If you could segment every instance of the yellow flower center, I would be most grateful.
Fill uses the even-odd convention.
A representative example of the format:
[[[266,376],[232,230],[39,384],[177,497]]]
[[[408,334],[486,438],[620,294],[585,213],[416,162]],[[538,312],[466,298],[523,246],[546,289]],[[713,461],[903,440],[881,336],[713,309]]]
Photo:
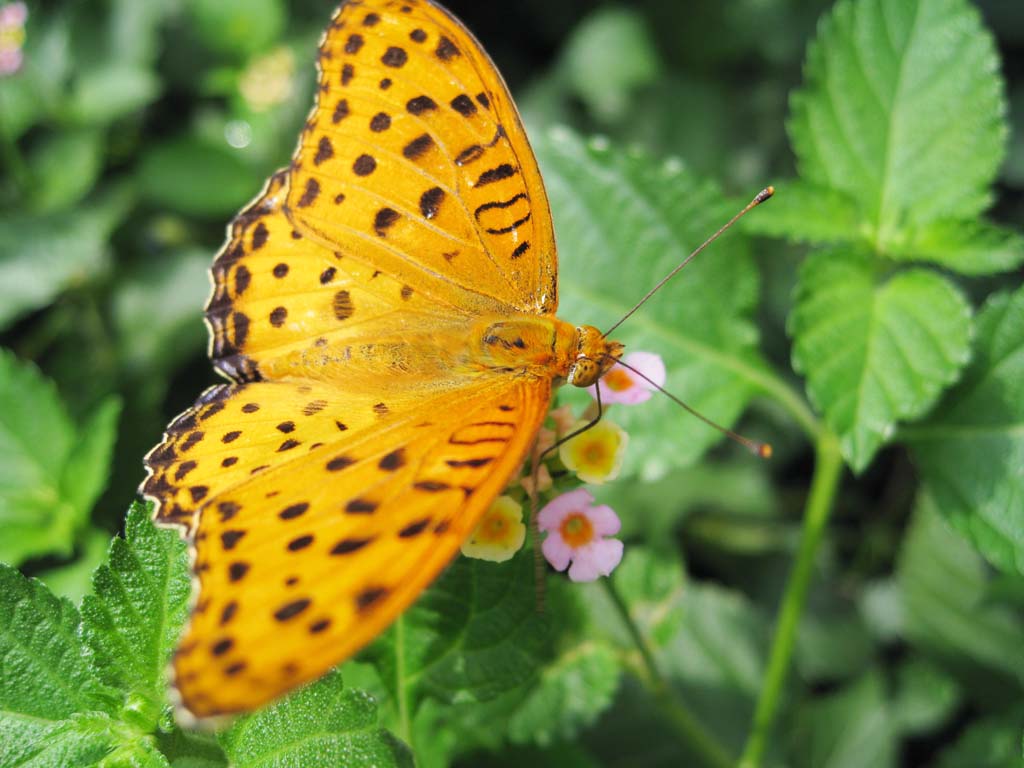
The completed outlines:
[[[634,384],[632,377],[623,369],[619,367],[614,367],[602,378],[602,384],[606,386],[613,391],[620,392],[630,389]]]
[[[574,512],[567,516],[561,525],[560,530],[563,539],[570,547],[577,548],[590,543],[594,537],[593,525],[587,516],[579,512]]]

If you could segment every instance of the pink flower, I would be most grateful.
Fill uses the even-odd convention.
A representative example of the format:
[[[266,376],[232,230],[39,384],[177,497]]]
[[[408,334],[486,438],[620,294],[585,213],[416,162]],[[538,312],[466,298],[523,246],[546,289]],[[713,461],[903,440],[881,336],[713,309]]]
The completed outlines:
[[[578,582],[595,581],[600,575],[609,576],[622,559],[623,545],[620,540],[603,538],[617,534],[621,524],[613,510],[607,506],[595,506],[593,496],[583,487],[556,497],[540,511],[538,518],[539,529],[548,533],[542,545],[543,555],[556,570],[563,571],[569,566],[569,579]]]
[[[25,38],[25,31],[24,26],[27,19],[27,9],[23,1],[0,5],[0,76],[11,75],[19,70],[24,60],[23,45]]]
[[[602,402],[606,404],[620,403],[625,404],[637,404],[648,400],[656,387],[622,365],[616,364],[600,380]],[[623,362],[638,370],[659,386],[663,386],[666,379],[666,369],[660,356],[654,353],[638,351],[627,354],[623,357]],[[588,389],[595,397],[595,386]]]

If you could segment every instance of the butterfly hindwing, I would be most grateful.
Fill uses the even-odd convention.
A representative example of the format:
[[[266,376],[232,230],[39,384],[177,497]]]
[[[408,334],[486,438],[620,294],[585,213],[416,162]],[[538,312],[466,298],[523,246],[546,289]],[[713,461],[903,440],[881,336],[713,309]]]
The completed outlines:
[[[467,311],[553,313],[557,306],[554,239],[547,201],[539,171],[508,90],[492,62],[470,33],[447,12],[428,2],[371,0],[343,4],[322,42],[320,53],[320,92],[293,163],[287,204],[290,216],[324,244],[391,274],[410,290],[455,303]]]
[[[185,706],[198,717],[256,707],[298,684],[316,678],[363,646],[394,620],[451,559],[483,513],[521,465],[548,406],[551,385],[545,379],[491,379],[435,399],[428,410],[392,413],[378,424],[339,436],[332,442],[307,450],[302,460],[279,464],[205,500],[195,536],[197,574],[201,584],[195,611],[175,661],[176,682]]]

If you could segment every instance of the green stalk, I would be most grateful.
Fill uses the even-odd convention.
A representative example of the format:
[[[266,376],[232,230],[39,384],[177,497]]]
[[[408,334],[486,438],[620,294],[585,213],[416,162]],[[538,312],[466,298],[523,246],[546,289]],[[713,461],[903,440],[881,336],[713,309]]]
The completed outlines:
[[[660,670],[649,645],[631,616],[627,606],[609,577],[600,581],[622,620],[639,652],[646,674],[642,680],[648,687],[666,719],[673,725],[682,744],[699,759],[701,764],[710,768],[732,768],[733,762],[726,751],[704,728],[685,705],[680,701]]]
[[[397,708],[399,723],[399,736],[415,755],[415,750],[412,738],[412,734],[405,669],[405,649],[404,614],[399,616],[394,625],[395,629],[396,685]]]
[[[816,464],[810,492],[806,505],[799,552],[783,596],[767,669],[755,711],[751,731],[738,768],[760,768],[771,730],[780,702],[783,686],[789,670],[799,621],[804,609],[816,556],[832,507],[843,465],[838,439],[829,430],[822,428],[818,438],[816,448]]]

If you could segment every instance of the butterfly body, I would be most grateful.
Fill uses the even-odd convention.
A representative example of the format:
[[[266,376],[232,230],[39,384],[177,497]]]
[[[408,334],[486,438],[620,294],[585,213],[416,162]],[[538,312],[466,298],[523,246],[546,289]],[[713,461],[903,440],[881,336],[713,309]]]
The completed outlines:
[[[192,544],[197,586],[191,620],[174,659],[174,682],[184,709],[199,718],[251,710],[326,672],[372,640],[435,578],[524,463],[549,406],[553,388],[565,382],[587,387],[608,371],[623,349],[594,328],[557,319],[557,260],[551,218],[541,177],[514,105],[496,68],[470,33],[446,11],[428,0],[351,0],[338,9],[320,45],[318,97],[290,166],[272,176],[260,196],[236,217],[211,271],[214,288],[206,309],[212,362],[230,382],[212,387],[171,424],[145,460],[148,476],[140,491],[155,503],[157,523],[178,526]]]

